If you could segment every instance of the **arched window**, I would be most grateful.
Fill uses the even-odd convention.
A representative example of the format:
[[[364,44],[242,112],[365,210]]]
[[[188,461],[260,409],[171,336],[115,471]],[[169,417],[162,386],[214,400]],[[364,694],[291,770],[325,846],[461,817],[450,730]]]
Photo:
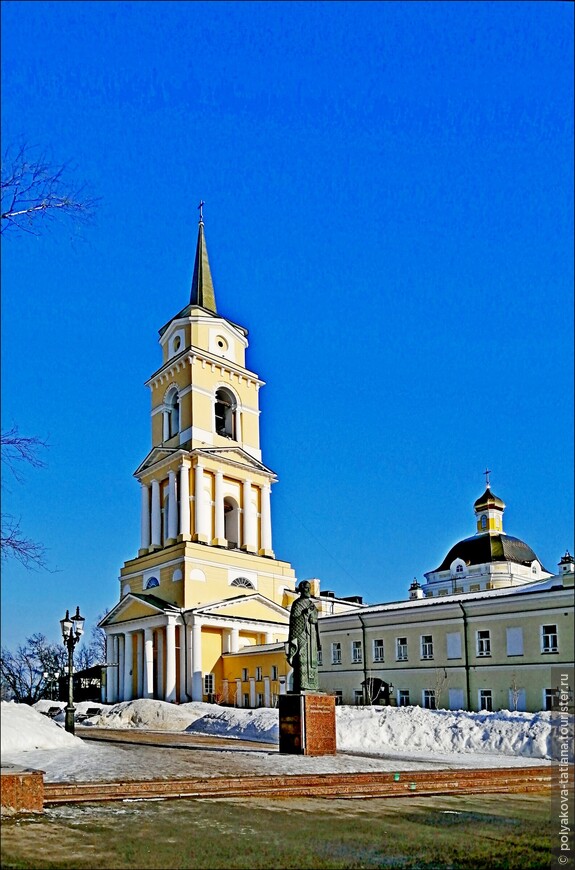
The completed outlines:
[[[160,586],[159,581],[156,577],[150,577],[147,582],[145,589],[149,589]]]
[[[224,500],[224,513],[225,535],[229,548],[235,548],[239,547],[240,541],[240,523],[239,508],[235,500],[227,496]]]
[[[481,529],[483,530],[487,528],[487,519],[486,515],[482,515],[481,518],[480,525],[481,523]]]
[[[225,388],[221,388],[216,391],[215,398],[215,422],[214,420],[216,434],[236,440],[236,413],[237,403],[233,394]]]
[[[251,589],[255,589],[254,584],[247,578],[243,577],[239,577],[234,579],[230,585],[236,587],[246,588]]]
[[[180,424],[180,413],[178,391],[174,386],[168,392],[165,399],[164,422],[164,440],[168,440],[174,436],[179,432]]]

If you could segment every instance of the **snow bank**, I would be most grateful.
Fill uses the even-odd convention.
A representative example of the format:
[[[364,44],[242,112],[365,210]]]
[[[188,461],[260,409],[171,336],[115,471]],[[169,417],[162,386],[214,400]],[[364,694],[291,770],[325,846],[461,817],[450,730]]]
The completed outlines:
[[[500,754],[517,757],[550,759],[552,755],[552,734],[558,718],[550,712],[526,713],[505,711],[476,713],[463,711],[429,710],[418,707],[371,707],[355,708],[337,707],[337,745],[339,750],[380,754],[387,750],[411,752],[434,752],[443,754],[464,753],[477,753]]]
[[[1,720],[1,753],[42,749],[79,747],[84,746],[83,742],[77,737],[68,733],[50,719],[30,706],[8,702],[2,702],[0,710]]]

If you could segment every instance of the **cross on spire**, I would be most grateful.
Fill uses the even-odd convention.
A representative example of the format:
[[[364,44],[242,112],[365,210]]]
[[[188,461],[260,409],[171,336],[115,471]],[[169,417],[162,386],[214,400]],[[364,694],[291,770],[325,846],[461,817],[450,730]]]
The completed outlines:
[[[203,207],[206,203],[202,200],[200,200],[198,207],[200,214],[199,218],[200,222],[203,222]]]
[[[491,470],[489,470],[486,466],[486,470],[482,473],[486,475],[486,487],[489,488],[490,488],[490,483],[489,476],[491,472]]]

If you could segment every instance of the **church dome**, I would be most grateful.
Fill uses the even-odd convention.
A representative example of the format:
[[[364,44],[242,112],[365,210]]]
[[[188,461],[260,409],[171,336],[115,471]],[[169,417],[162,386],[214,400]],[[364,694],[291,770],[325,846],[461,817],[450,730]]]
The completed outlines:
[[[448,570],[455,559],[460,558],[468,565],[478,565],[488,563],[505,561],[525,565],[530,565],[535,561],[541,562],[532,549],[523,541],[515,537],[504,534],[490,534],[474,536],[464,539],[455,544],[449,551],[439,567],[435,569],[433,573]]]
[[[497,508],[504,511],[505,504],[502,500],[492,493],[490,488],[488,485],[485,491],[474,503],[474,507],[475,511],[491,508]]]

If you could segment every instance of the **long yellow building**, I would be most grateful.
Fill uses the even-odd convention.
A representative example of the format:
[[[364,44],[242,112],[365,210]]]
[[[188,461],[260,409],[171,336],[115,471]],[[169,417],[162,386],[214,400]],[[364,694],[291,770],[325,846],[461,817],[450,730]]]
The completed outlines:
[[[260,443],[259,392],[264,382],[246,366],[247,329],[218,314],[202,221],[200,217],[190,302],[158,331],[163,363],[147,382],[151,395],[151,450],[134,473],[141,487],[141,542],[137,555],[125,563],[120,574],[119,602],[100,623],[107,636],[106,700],[110,703],[142,697],[178,702],[209,699],[246,707],[268,704],[288,686],[289,675],[283,644],[287,640],[290,606],[297,595],[295,574],[290,563],[276,558],[272,541],[271,490],[277,475],[263,463]],[[362,607],[357,599],[344,600],[321,594],[318,580],[313,580],[313,591],[319,612],[336,612]]]

